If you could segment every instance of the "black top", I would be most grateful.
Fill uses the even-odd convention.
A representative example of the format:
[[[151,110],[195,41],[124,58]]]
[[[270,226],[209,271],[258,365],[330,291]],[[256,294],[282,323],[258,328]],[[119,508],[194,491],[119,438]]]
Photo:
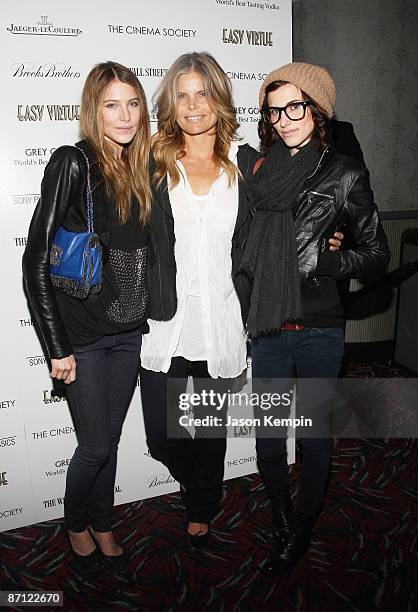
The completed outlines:
[[[60,311],[69,339],[73,346],[89,344],[106,335],[132,330],[142,325],[146,320],[148,305],[147,258],[149,231],[138,224],[138,205],[133,202],[130,219],[124,224],[119,223],[115,206],[110,212],[110,237],[108,257],[103,269],[103,282],[101,291],[97,294],[91,294],[84,300],[72,297],[57,290],[57,298]]]
[[[110,232],[113,224],[114,258],[118,255],[118,250],[127,253],[143,248],[148,242],[148,231],[143,234],[136,220],[136,205],[130,223],[118,227],[114,204],[108,193],[93,149],[87,141],[79,141],[76,146],[62,146],[54,151],[45,169],[41,187],[41,196],[35,209],[29,229],[27,244],[23,257],[24,286],[37,327],[46,350],[51,358],[59,359],[72,354],[73,348],[69,335],[78,342],[88,342],[106,333],[112,333],[140,325],[145,317],[139,311],[128,314],[127,305],[123,298],[119,308],[115,303],[111,311],[116,319],[110,320],[105,314],[118,297],[122,298],[129,293],[120,276],[115,280],[114,262],[105,268],[105,282],[101,295],[79,302],[56,291],[51,283],[49,260],[50,247],[57,229],[61,226],[72,232],[85,232],[87,228],[86,192],[87,188],[87,164],[80,147],[89,158],[90,178],[94,204],[94,231],[98,235],[105,263],[113,261],[110,255]],[[144,250],[136,255],[138,270],[144,267],[138,263],[144,259]],[[157,287],[160,282],[158,268],[154,273],[154,281]],[[133,282],[136,274],[128,274]]]
[[[318,285],[314,284],[310,287],[301,287],[302,320],[304,325],[310,327],[331,327],[344,326],[344,311],[341,302],[336,281],[329,277],[322,277]]]

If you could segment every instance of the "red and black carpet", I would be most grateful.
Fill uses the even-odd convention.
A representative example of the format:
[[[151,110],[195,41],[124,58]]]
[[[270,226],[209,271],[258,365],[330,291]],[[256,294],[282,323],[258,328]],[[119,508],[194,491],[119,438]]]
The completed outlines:
[[[115,529],[122,544],[131,553],[130,574],[126,577],[114,577],[105,570],[89,580],[83,579],[70,567],[71,555],[61,520],[52,521],[0,534],[0,586],[2,590],[64,591],[64,611],[116,610],[161,611],[207,611],[360,612],[378,611],[393,612],[413,612],[418,609],[416,594],[417,510],[417,445],[415,439],[390,439],[386,440],[342,439],[334,443],[331,476],[323,511],[315,527],[311,547],[292,572],[282,577],[270,578],[261,571],[271,548],[270,511],[263,487],[257,474],[225,482],[222,509],[212,526],[212,536],[206,549],[193,551],[186,547],[183,526],[183,508],[180,495],[172,494],[115,508]],[[292,490],[294,495],[298,466],[292,471]]]

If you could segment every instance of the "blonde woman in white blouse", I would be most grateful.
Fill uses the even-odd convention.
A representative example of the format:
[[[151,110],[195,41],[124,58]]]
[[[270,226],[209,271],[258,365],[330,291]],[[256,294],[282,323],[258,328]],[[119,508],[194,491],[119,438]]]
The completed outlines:
[[[153,142],[154,165],[152,171],[154,182],[154,198],[151,223],[150,290],[151,308],[150,333],[144,336],[141,357],[141,391],[147,441],[152,456],[165,464],[174,478],[179,481],[187,510],[186,538],[190,546],[203,546],[208,540],[210,522],[218,511],[221,497],[226,445],[225,430],[222,424],[211,431],[198,428],[193,439],[179,423],[178,394],[185,391],[189,374],[195,379],[195,392],[204,389],[224,392],[231,388],[232,380],[246,368],[246,336],[244,326],[249,296],[248,282],[244,276],[235,277],[250,222],[250,208],[247,198],[245,178],[250,175],[259,154],[248,145],[238,146],[236,132],[238,128],[228,78],[212,56],[206,53],[189,53],[177,59],[167,73],[156,95],[158,130]],[[168,395],[176,398],[173,403],[167,401]],[[214,411],[222,419],[226,414]]]

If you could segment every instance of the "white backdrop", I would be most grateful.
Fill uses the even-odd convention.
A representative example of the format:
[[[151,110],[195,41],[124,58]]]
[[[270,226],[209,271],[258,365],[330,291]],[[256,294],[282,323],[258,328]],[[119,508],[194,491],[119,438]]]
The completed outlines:
[[[209,51],[216,57],[231,79],[243,137],[257,147],[258,90],[266,74],[275,67],[291,60],[291,0],[259,0],[253,3],[242,0],[142,0],[102,1],[96,5],[76,0],[70,3],[58,3],[54,0],[23,1],[0,6],[1,30],[2,134],[0,154],[1,237],[0,248],[1,274],[1,305],[0,328],[2,353],[0,399],[0,531],[62,516],[66,468],[76,443],[74,432],[66,401],[51,396],[52,387],[43,351],[36,336],[22,289],[21,258],[26,243],[27,229],[37,201],[44,168],[54,148],[77,141],[80,94],[86,76],[93,64],[108,60],[118,61],[135,71],[143,85],[149,100],[166,70],[177,56],[188,51]],[[120,446],[116,490],[116,504],[175,491],[177,486],[164,467],[149,456],[144,435],[138,388],[128,414]],[[231,432],[226,461],[226,478],[256,472],[254,440],[245,429]]]

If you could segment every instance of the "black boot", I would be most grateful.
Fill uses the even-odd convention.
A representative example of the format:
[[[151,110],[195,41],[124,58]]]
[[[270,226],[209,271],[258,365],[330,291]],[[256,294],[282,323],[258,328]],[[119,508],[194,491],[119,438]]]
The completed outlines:
[[[315,521],[316,516],[307,516],[297,511],[287,536],[275,547],[267,565],[266,572],[271,575],[279,575],[290,571],[295,565],[300,558],[309,548],[312,533],[312,529]]]
[[[273,488],[267,487],[268,496],[272,505],[273,521],[272,526],[272,530],[277,546],[289,536],[289,532],[292,520],[292,505],[288,486],[281,488]]]

